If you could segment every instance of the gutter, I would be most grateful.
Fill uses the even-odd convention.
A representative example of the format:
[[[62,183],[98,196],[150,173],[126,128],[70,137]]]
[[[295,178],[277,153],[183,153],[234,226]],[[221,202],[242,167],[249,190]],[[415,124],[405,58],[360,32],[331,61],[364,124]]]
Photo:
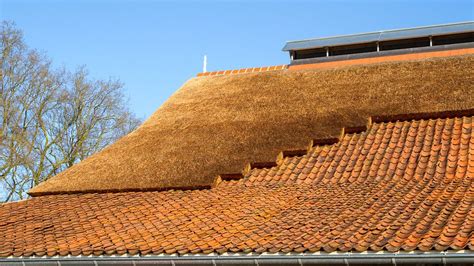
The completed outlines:
[[[370,264],[387,265],[397,265],[418,264],[429,265],[433,264],[442,265],[449,265],[453,264],[462,265],[474,265],[474,251],[462,250],[464,251],[424,252],[415,251],[411,252],[341,252],[291,253],[264,253],[260,254],[248,253],[203,254],[189,255],[156,255],[134,256],[126,255],[120,256],[116,255],[110,256],[65,256],[43,257],[18,257],[0,258],[0,265],[107,265],[137,265],[148,264],[169,265],[171,266],[178,265],[254,265],[258,266],[265,265],[296,265],[300,266],[307,265],[366,265]]]

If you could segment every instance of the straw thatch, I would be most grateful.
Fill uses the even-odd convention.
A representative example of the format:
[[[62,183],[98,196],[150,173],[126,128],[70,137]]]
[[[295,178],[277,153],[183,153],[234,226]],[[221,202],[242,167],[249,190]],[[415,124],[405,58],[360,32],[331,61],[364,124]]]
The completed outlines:
[[[350,67],[323,70],[281,71],[197,78],[190,79],[138,129],[100,152],[34,188],[30,191],[31,195],[65,192],[148,190],[171,188],[193,188],[210,186],[218,174],[239,173],[248,162],[273,161],[280,151],[305,148],[312,139],[337,137],[342,127],[351,127],[364,125],[370,115],[385,115],[420,112],[428,112],[474,108],[473,86],[474,82],[474,56],[467,55],[457,57]]]

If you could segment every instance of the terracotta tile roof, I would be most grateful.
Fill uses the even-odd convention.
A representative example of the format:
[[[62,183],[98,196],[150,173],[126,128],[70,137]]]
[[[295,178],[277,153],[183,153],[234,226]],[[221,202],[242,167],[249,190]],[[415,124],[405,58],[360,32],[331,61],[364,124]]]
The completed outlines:
[[[280,158],[277,165],[269,168],[249,170],[242,179],[232,175],[212,189],[183,191],[100,193],[42,196],[0,206],[0,257],[13,256],[131,254],[258,252],[292,252],[389,250],[474,250],[474,116],[374,123],[364,132],[344,135],[340,141],[319,142],[322,146],[311,147],[306,155],[296,151],[296,156]]]
[[[273,65],[275,66],[254,67],[250,68],[246,68],[229,70],[212,71],[208,72],[202,72],[197,74],[197,77],[208,76],[215,76],[226,75],[237,74],[248,73],[263,72],[280,70],[284,70],[288,68],[288,65]]]

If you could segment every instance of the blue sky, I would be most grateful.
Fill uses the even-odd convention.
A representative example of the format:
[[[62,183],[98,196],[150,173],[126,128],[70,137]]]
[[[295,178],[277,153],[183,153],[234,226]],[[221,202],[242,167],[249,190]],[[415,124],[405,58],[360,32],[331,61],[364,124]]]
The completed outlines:
[[[93,77],[106,79],[110,77],[118,78],[125,83],[126,93],[129,97],[132,110],[141,118],[147,117],[187,80],[201,71],[203,56],[208,55],[208,70],[231,69],[245,67],[262,66],[288,63],[288,55],[280,50],[286,41],[300,39],[389,29],[474,20],[474,1],[181,1],[40,1],[0,0],[0,19],[13,20],[24,32],[26,43],[31,47],[45,52],[58,65],[73,70],[81,65],[86,65]]]

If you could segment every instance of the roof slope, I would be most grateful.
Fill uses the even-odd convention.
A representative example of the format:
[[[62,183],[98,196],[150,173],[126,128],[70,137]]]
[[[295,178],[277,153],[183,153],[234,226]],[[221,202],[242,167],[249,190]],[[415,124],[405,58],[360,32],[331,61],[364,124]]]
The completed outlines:
[[[223,76],[194,78],[187,82],[138,129],[100,152],[30,190],[31,195],[72,192],[151,190],[171,188],[209,187],[218,174],[239,172],[247,162],[272,160],[280,150],[305,147],[309,139],[337,136],[341,127],[365,125],[367,117],[376,114],[390,114],[437,111],[474,108],[474,98],[472,94],[474,79],[474,55],[353,67],[336,69],[292,71],[288,70]]]
[[[312,147],[306,155],[281,159],[278,166],[268,169],[253,169],[240,181],[224,181],[213,189],[203,190],[57,195],[38,197],[24,201],[0,205],[0,256],[65,255],[138,254],[234,252],[292,252],[389,250],[474,250],[474,116],[452,118],[373,123],[366,132],[345,135],[337,144]]]

